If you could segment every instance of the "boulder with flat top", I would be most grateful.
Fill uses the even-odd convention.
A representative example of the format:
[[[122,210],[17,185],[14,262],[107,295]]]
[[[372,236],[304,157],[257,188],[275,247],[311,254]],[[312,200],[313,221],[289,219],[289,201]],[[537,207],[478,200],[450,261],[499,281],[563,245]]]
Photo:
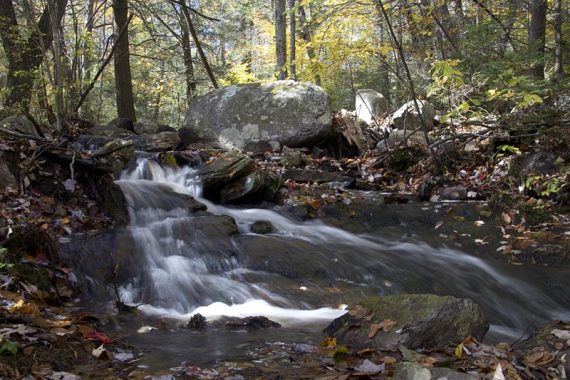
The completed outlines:
[[[262,84],[258,83],[234,85],[216,90],[193,100],[181,129],[180,137],[185,145],[198,142],[214,142],[227,149],[245,150],[249,143],[262,141],[275,145],[294,147],[313,146],[321,142],[332,134],[332,113],[329,98],[322,88],[312,84],[289,81],[279,81]]]

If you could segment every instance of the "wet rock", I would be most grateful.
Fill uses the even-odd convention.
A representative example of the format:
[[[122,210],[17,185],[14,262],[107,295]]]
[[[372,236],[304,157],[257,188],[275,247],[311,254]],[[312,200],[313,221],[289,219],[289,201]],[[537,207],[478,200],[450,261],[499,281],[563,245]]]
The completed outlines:
[[[469,335],[481,341],[489,328],[489,324],[480,307],[469,299],[460,299],[448,296],[443,297],[427,294],[420,294],[408,295],[401,295],[369,298],[361,302],[350,310],[347,314],[333,321],[325,330],[328,335],[336,337],[338,342],[345,344],[355,350],[373,347],[379,350],[395,350],[400,344],[411,349],[428,349],[457,343]]]
[[[200,314],[198,313],[193,315],[190,319],[187,324],[187,327],[191,329],[198,329],[202,330],[206,328],[207,328],[207,319]]]
[[[134,123],[134,132],[139,135],[153,134],[163,132],[178,132],[175,128],[167,125],[161,124],[156,121],[151,120],[143,118]]]
[[[441,195],[441,199],[446,200],[464,200],[468,199],[468,191],[465,187],[461,186],[453,186],[451,187],[446,187],[442,190]]]
[[[111,127],[116,128],[123,129],[131,132],[135,132],[134,125],[133,121],[131,119],[124,117],[117,117],[108,123],[107,125]]]
[[[120,173],[126,166],[130,162],[135,159],[135,147],[133,142],[131,141],[119,139],[115,139],[107,143],[102,147],[93,153],[93,157],[98,159],[99,161],[108,165],[111,167],[114,173]]]
[[[425,175],[420,186],[418,190],[418,197],[420,201],[429,201],[431,197],[435,183],[434,179],[429,175]]]
[[[397,364],[393,378],[395,380],[437,380],[441,380],[445,379],[450,380],[469,380],[478,379],[479,377],[445,368],[427,368],[417,363],[405,362]]]
[[[174,149],[179,142],[179,137],[177,132],[167,131],[151,134],[144,136],[146,147],[145,151],[153,152],[157,152],[170,150]]]
[[[294,149],[285,147],[283,150],[281,160],[282,165],[288,168],[296,168],[304,166],[305,162],[303,154],[300,149]]]
[[[115,178],[110,174],[98,177],[95,181],[96,192],[95,197],[101,210],[106,215],[112,219],[117,227],[122,227],[128,225],[129,221],[129,216],[125,197],[120,187],[115,182]]]
[[[87,135],[100,136],[115,138],[128,137],[134,134],[129,130],[112,126],[99,125],[94,127],[90,128],[85,132]]]
[[[257,171],[234,181],[226,185],[220,192],[220,201],[224,203],[258,203],[262,201],[272,202],[281,185],[281,177],[277,174],[267,171]]]
[[[428,130],[433,130],[436,113],[435,107],[427,101],[422,100],[418,100],[418,105],[422,116],[420,118],[413,101],[410,101],[398,109],[391,117],[391,121],[390,123],[393,129],[405,129],[410,132],[422,127],[422,117]]]
[[[382,116],[388,112],[389,108],[388,100],[383,95],[376,91],[371,89],[361,89],[356,92],[355,99],[355,109],[357,120],[362,121],[371,126],[377,125],[376,119]]]
[[[253,171],[255,164],[253,160],[247,156],[235,153],[229,153],[216,158],[210,162],[206,163],[200,174],[202,179],[204,197],[211,200],[218,200],[220,196],[220,192],[225,185],[237,179],[247,176]]]
[[[243,151],[254,156],[262,156],[266,153],[270,153],[274,151],[273,147],[269,141],[263,140],[258,141],[250,141],[245,144]]]
[[[263,235],[275,232],[276,231],[273,225],[268,221],[255,221],[250,227],[250,232],[258,234]]]
[[[323,183],[332,182],[349,182],[353,179],[349,177],[337,172],[327,172],[315,170],[291,169],[286,171],[283,175],[283,180],[291,180],[297,182]]]
[[[5,118],[0,121],[0,127],[19,133],[27,135],[39,137],[41,136],[33,122],[25,115],[18,115],[16,116],[10,116]]]
[[[263,316],[255,316],[251,317],[247,317],[242,319],[232,319],[226,322],[225,327],[229,329],[240,329],[255,330],[269,328],[278,328],[282,326],[279,323],[272,321],[267,318]]]
[[[182,143],[187,144],[199,141],[215,141],[225,148],[242,150],[249,141],[275,141],[284,146],[296,147],[303,146],[313,146],[332,133],[332,114],[328,96],[320,87],[310,84],[291,81],[279,81],[263,84],[258,83],[234,85],[216,90],[192,101],[181,130],[193,133],[181,133]]]
[[[17,163],[17,155],[12,152],[6,150],[2,150],[1,145],[0,148],[0,191],[5,191],[9,186],[12,190],[17,191],[18,189],[18,180],[16,175]]]
[[[175,161],[178,166],[183,166],[198,167],[202,163],[202,159],[199,153],[195,151],[177,151],[165,154],[165,156],[171,156]]]
[[[166,185],[155,182],[148,181],[139,183],[123,182],[119,182],[120,187],[124,190],[127,195],[129,206],[136,210],[143,208],[149,207],[160,210],[169,211],[178,208],[188,210],[193,213],[204,211],[208,208],[190,195],[177,192],[170,187]]]

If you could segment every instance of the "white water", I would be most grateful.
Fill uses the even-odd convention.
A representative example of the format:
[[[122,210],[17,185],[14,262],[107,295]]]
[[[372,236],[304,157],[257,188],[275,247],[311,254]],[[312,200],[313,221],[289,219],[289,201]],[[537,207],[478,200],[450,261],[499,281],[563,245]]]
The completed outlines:
[[[311,244],[314,249],[312,260],[319,260],[324,269],[337,280],[374,288],[380,294],[402,291],[438,293],[472,298],[484,307],[491,319],[497,323],[495,330],[514,336],[536,320],[568,317],[568,309],[559,306],[543,291],[496,268],[480,258],[450,248],[434,248],[422,243],[385,240],[377,236],[359,236],[318,222],[304,223],[293,221],[271,210],[259,209],[238,210],[219,206],[201,198],[201,186],[195,170],[189,168],[177,169],[163,168],[153,161],[139,160],[136,170],[123,174],[119,183],[130,206],[131,230],[136,246],[134,250],[144,255],[144,265],[139,276],[130,283],[120,288],[121,299],[128,303],[146,303],[140,309],[149,314],[185,319],[196,313],[212,318],[223,316],[250,316],[261,315],[283,322],[331,319],[341,315],[344,311],[328,308],[301,310],[296,300],[286,298],[262,286],[241,281],[234,274],[240,271],[246,271],[235,257],[216,256],[217,252],[229,249],[227,243],[213,243],[200,234],[200,218],[189,211],[180,197],[167,197],[173,194],[192,196],[207,206],[210,214],[232,216],[242,234],[250,233],[249,226],[256,220],[270,221],[278,232],[272,235],[287,241],[303,241]],[[350,304],[354,300],[348,299],[344,303]]]

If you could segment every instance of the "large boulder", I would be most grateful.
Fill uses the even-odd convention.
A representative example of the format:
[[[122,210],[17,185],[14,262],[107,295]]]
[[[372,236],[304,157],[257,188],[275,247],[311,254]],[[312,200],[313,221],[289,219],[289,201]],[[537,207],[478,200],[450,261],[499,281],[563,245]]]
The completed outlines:
[[[481,341],[488,330],[489,324],[480,307],[469,299],[460,299],[449,296],[440,296],[428,294],[404,294],[381,297],[372,297],[365,300],[351,309],[348,313],[334,320],[325,330],[328,335],[336,337],[338,341],[357,350],[372,347],[379,350],[395,350],[400,344],[411,349],[428,349],[461,342],[466,337],[471,336]]]
[[[356,92],[355,99],[355,109],[357,120],[362,121],[371,126],[378,125],[376,119],[382,116],[388,112],[389,108],[388,100],[383,95],[376,91],[371,89],[361,89]]]
[[[0,121],[0,128],[3,128],[19,133],[32,136],[40,137],[40,133],[38,131],[36,127],[33,123],[27,116],[23,115],[18,115],[16,116],[11,116],[7,117]]]
[[[332,113],[328,96],[320,87],[310,84],[291,81],[279,81],[263,84],[259,83],[235,85],[216,90],[192,101],[180,134],[182,141],[185,145],[201,141],[215,141],[225,148],[243,150],[248,143],[260,141],[276,142],[283,146],[295,147],[315,145],[332,133]]]
[[[412,131],[422,127],[422,117],[428,130],[433,130],[436,113],[435,107],[429,102],[422,100],[418,100],[418,106],[422,116],[420,117],[417,111],[413,100],[408,102],[401,107],[392,115],[390,123],[393,129],[407,129],[408,131]]]

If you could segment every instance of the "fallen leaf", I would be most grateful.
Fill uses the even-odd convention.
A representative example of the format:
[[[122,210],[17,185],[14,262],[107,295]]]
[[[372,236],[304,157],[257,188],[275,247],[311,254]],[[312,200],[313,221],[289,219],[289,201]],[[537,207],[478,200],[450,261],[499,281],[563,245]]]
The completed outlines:
[[[435,228],[436,230],[440,228],[444,223],[443,221],[440,221],[436,223]]]
[[[436,361],[438,360],[434,358],[429,356],[424,356],[417,362],[421,365],[425,367],[433,367],[434,363],[438,362]]]
[[[336,338],[332,337],[328,337],[320,343],[320,347],[325,348],[331,349],[336,347]]]
[[[40,316],[40,311],[38,307],[35,303],[27,302],[26,302],[22,299],[20,299],[16,304],[12,305],[9,309],[12,313],[36,316]]]
[[[455,356],[458,358],[462,358],[463,354],[463,350],[464,346],[463,343],[460,343],[456,348],[454,352]]]
[[[101,357],[101,356],[105,351],[104,345],[103,344],[97,348],[94,348],[92,351],[92,355],[97,358]]]
[[[385,370],[385,363],[379,364],[380,365],[375,364],[366,358],[360,365],[354,368],[354,370],[360,373],[365,374],[372,375],[376,374]]]
[[[93,330],[85,335],[84,334],[84,338],[89,340],[96,341],[106,344],[110,344],[112,341],[105,333]]]
[[[500,363],[498,363],[495,371],[492,380],[505,380],[505,377],[503,373],[502,367]]]

